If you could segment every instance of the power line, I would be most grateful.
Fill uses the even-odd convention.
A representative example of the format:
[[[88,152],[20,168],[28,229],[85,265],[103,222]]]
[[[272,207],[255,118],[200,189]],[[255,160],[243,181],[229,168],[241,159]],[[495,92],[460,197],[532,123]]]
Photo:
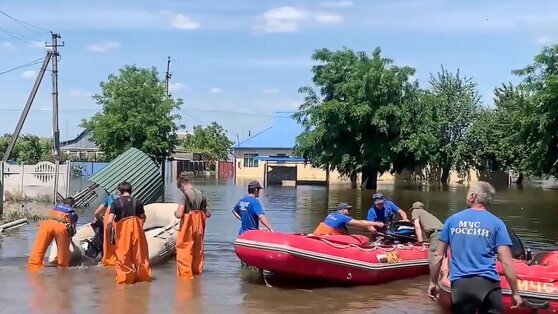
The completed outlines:
[[[10,15],[5,12],[0,10],[0,14],[1,14],[9,18],[20,25],[39,35],[44,35],[44,32],[49,32],[47,29],[37,26],[30,24],[14,17]],[[39,32],[34,29],[38,29],[43,31],[41,32]]]
[[[235,111],[221,110],[213,109],[191,108],[179,110],[177,112],[185,115],[195,120],[200,121],[200,120],[188,113],[193,110],[209,112],[232,114],[252,116],[263,117],[274,117],[274,114],[259,113],[255,113]],[[73,108],[71,109],[59,109],[59,111],[64,112],[85,112],[83,111],[92,112],[96,112],[101,110],[99,109],[88,108],[80,109]],[[0,112],[20,112],[20,109],[14,108],[0,108]],[[48,112],[51,110],[43,110],[37,109],[30,111],[39,112]]]
[[[33,65],[38,64],[42,62],[43,58],[41,58],[36,60],[35,60],[25,64],[17,66],[13,68],[0,72],[0,75],[6,74],[17,70],[23,68],[28,67]]]
[[[19,35],[16,34],[4,28],[1,28],[0,26],[0,32],[2,32],[10,36],[11,37],[20,41],[27,44],[31,44],[32,46],[32,42],[24,38],[26,38],[26,37]]]

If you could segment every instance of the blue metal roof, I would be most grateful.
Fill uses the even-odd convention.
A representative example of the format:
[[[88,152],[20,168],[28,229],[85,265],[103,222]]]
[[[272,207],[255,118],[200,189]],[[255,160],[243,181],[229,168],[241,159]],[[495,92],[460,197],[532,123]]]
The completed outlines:
[[[275,112],[272,126],[258,133],[235,146],[233,148],[248,149],[252,149],[256,148],[261,149],[265,148],[268,149],[292,149],[295,145],[296,138],[304,129],[292,118],[293,112]]]

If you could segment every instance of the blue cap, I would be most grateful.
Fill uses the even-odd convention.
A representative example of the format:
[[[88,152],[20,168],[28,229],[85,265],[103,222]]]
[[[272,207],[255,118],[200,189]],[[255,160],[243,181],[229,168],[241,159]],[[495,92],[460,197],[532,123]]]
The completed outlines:
[[[353,207],[347,203],[340,203],[338,206],[338,210],[347,209],[349,209]]]
[[[382,193],[376,193],[372,195],[372,197],[374,204],[384,203],[385,199]]]

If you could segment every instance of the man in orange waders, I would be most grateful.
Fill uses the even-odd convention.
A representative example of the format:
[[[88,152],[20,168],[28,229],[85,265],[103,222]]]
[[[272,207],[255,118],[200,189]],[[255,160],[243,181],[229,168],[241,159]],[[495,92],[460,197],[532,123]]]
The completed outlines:
[[[375,222],[363,220],[356,220],[349,216],[349,210],[353,207],[346,203],[340,203],[338,206],[337,211],[328,215],[318,226],[313,233],[315,235],[335,235],[350,234],[345,226],[349,225],[366,229],[375,234],[377,228],[383,228],[384,224],[381,222]]]
[[[58,204],[48,212],[48,218],[40,224],[34,246],[31,253],[28,261],[29,269],[33,271],[38,270],[43,267],[43,262],[46,251],[49,246],[54,239],[57,245],[57,263],[59,267],[68,267],[70,262],[70,248],[71,238],[75,233],[78,216],[73,207],[74,203],[74,199],[70,197],[65,199],[62,204]]]
[[[114,194],[108,196],[104,202],[99,206],[95,212],[95,219],[103,221],[103,244],[102,248],[103,252],[101,263],[105,266],[115,266],[116,264],[115,245],[110,245],[110,235],[108,225],[110,221],[110,209],[113,202],[119,198],[119,194]]]
[[[152,277],[149,261],[147,241],[143,228],[143,224],[145,220],[145,212],[143,204],[135,198],[131,197],[132,189],[131,183],[123,182],[118,186],[118,190],[121,196],[111,204],[110,208],[109,223],[109,240],[116,244],[116,280],[118,284],[131,284],[144,281],[151,281]],[[112,230],[114,227],[114,238]]]
[[[199,275],[203,272],[204,262],[204,239],[206,219],[211,216],[211,212],[207,207],[207,201],[201,191],[193,188],[191,183],[187,177],[183,176],[179,178],[177,185],[182,193],[178,208],[174,215],[181,220],[180,229],[176,241],[177,271],[178,278],[192,279],[194,275]]]

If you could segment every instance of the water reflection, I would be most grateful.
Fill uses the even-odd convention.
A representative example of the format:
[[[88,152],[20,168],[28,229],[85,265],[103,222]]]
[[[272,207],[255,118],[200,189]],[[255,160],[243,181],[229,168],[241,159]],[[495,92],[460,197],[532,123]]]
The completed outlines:
[[[238,233],[239,223],[231,214],[232,207],[246,192],[246,188],[212,180],[208,181],[201,180],[194,183],[204,191],[214,215],[207,221],[206,244],[206,268],[203,276],[192,281],[177,281],[176,276],[176,262],[172,260],[153,268],[154,281],[126,287],[116,285],[114,269],[103,267],[88,267],[63,270],[47,267],[41,273],[27,274],[26,263],[39,224],[33,223],[0,236],[0,297],[1,311],[8,313],[199,313],[340,313],[436,313],[439,309],[426,295],[427,277],[399,281],[379,286],[347,288],[324,288],[276,285],[272,282],[273,288],[241,281],[239,263],[232,244]],[[264,190],[260,199],[272,224],[280,232],[309,232],[340,202],[349,202],[354,206],[353,215],[357,218],[364,218],[371,203],[372,191],[334,187],[330,190],[315,186],[281,187],[271,186]],[[555,211],[558,206],[558,193],[527,188],[522,190],[498,190],[492,211],[504,220],[534,250],[555,248],[553,244],[558,238]],[[421,200],[432,213],[444,219],[465,206],[465,190],[454,188],[444,190],[437,187],[380,185],[378,190],[406,211],[414,201]],[[100,199],[80,213],[80,224],[89,222]],[[166,195],[167,201],[172,201],[180,192],[170,183]],[[30,205],[32,209],[46,210],[46,206]]]

